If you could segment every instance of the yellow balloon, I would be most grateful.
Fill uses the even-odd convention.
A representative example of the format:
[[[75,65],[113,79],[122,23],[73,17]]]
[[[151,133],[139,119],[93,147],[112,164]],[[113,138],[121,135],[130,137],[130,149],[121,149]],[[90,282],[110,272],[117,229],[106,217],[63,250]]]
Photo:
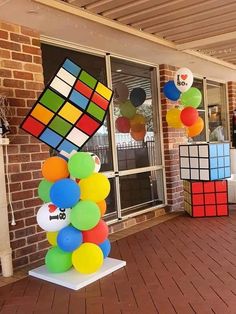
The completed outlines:
[[[57,238],[58,232],[47,232],[46,235],[48,242],[53,246],[57,246]]]
[[[91,243],[83,243],[81,246],[72,253],[72,263],[75,269],[79,272],[83,274],[90,274],[95,272],[99,270],[101,267],[103,263],[104,258],[103,257],[103,253],[99,246],[95,244]]]
[[[167,112],[166,116],[166,120],[168,124],[169,127],[178,128],[182,128],[184,127],[182,123],[180,118],[181,110],[180,110],[177,108],[172,108]]]
[[[80,190],[81,194],[80,197],[82,200],[90,200],[95,202],[99,202],[105,199],[108,195],[110,191],[110,183],[107,177],[104,175],[100,173],[93,173],[92,175],[86,178],[79,181]]]

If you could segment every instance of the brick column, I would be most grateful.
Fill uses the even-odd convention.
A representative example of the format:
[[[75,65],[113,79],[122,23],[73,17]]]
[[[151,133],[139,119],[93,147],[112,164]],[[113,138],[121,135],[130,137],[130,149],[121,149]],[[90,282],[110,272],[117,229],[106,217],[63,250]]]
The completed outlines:
[[[11,108],[9,118],[11,133],[9,134],[10,144],[8,148],[9,164],[8,169],[10,181],[11,198],[16,220],[16,225],[10,227],[11,246],[13,250],[13,261],[14,267],[23,266],[43,258],[45,254],[45,248],[48,244],[45,240],[44,232],[37,227],[35,216],[38,207],[41,203],[37,196],[37,187],[41,178],[41,164],[49,155],[49,148],[23,131],[19,129],[19,125],[39,95],[43,88],[43,74],[40,44],[38,32],[24,27],[4,22],[0,22],[0,80],[1,82],[0,93],[7,96]],[[11,214],[9,219],[11,222]]]
[[[161,96],[162,119],[163,129],[164,150],[165,166],[166,181],[167,193],[167,202],[169,210],[178,210],[183,208],[183,189],[182,180],[180,180],[179,161],[179,143],[186,143],[185,131],[182,129],[176,129],[168,127],[166,120],[166,114],[169,109],[176,105],[176,102],[173,102],[167,99],[162,92],[163,87],[165,83],[169,80],[173,80],[173,78],[176,68],[172,66],[166,65],[160,65],[160,74]]]
[[[233,82],[231,81],[227,83],[228,91],[228,96],[229,112],[230,130],[230,134],[229,138],[232,142],[232,122],[233,112],[236,108],[236,82]]]

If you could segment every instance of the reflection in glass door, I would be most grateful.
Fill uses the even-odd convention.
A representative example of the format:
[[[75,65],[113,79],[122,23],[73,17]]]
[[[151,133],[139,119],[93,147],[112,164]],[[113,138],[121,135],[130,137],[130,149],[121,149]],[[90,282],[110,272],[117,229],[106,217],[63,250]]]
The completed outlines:
[[[113,103],[113,111],[115,135],[115,151],[117,164],[115,167],[119,183],[119,200],[121,212],[121,216],[149,208],[164,203],[163,182],[163,171],[161,155],[161,142],[159,128],[157,106],[157,96],[153,97],[157,93],[156,74],[156,69],[152,67],[138,64],[114,58],[111,58],[111,66],[112,84],[114,92]]]

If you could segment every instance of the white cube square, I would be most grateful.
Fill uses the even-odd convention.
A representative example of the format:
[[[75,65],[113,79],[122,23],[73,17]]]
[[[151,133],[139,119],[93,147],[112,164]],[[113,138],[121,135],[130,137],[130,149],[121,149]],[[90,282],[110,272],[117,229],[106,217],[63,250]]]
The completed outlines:
[[[189,168],[189,158],[181,157],[180,159],[180,163],[181,167],[185,168]]]
[[[199,179],[204,181],[205,180],[209,180],[209,170],[200,169],[200,178]]]
[[[194,158],[190,157],[190,167],[193,168],[199,168],[199,162],[198,158]]]
[[[187,144],[186,146],[181,146],[179,147],[180,151],[180,156],[189,156],[188,148]]]
[[[190,179],[190,169],[181,169],[181,179]]]
[[[208,157],[209,155],[208,149],[208,145],[199,145],[199,157]]]
[[[208,169],[209,167],[209,159],[205,158],[200,158],[199,160],[200,164],[200,168],[204,168]]]
[[[199,169],[191,169],[191,180],[199,180]]]
[[[189,156],[194,157],[198,157],[198,146],[196,145],[190,145],[189,148]]]

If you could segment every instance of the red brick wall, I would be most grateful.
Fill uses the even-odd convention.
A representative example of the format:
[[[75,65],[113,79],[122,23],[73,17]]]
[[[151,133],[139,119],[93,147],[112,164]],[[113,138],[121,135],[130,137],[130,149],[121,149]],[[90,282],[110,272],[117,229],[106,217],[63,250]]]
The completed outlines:
[[[11,130],[10,139],[10,145],[8,146],[9,162],[8,170],[10,178],[10,184],[12,203],[15,214],[16,222],[16,226],[10,226],[10,231],[11,245],[13,252],[14,266],[17,267],[31,263],[43,257],[45,253],[44,251],[47,244],[45,240],[44,234],[37,226],[35,217],[36,209],[42,203],[37,197],[37,187],[41,177],[41,162],[48,157],[48,147],[32,137],[23,131],[19,129],[19,125],[26,114],[29,110],[43,88],[43,80],[42,63],[39,37],[38,33],[28,28],[3,22],[0,22],[0,94],[6,95],[9,101],[11,109],[9,120]]]
[[[227,85],[228,89],[228,96],[229,110],[230,128],[230,140],[232,137],[232,122],[233,112],[236,108],[236,82],[229,81]]]
[[[178,148],[180,143],[186,142],[185,131],[182,129],[176,129],[168,127],[166,120],[166,114],[168,110],[176,105],[176,102],[173,102],[167,99],[162,92],[163,87],[165,83],[169,80],[173,80],[173,78],[176,68],[172,66],[166,65],[160,65],[160,74],[161,96],[162,119],[163,131],[164,148],[165,168],[166,179],[167,195],[167,203],[170,210],[180,210],[183,206],[183,191],[182,180],[180,180],[179,161],[179,150]]]

